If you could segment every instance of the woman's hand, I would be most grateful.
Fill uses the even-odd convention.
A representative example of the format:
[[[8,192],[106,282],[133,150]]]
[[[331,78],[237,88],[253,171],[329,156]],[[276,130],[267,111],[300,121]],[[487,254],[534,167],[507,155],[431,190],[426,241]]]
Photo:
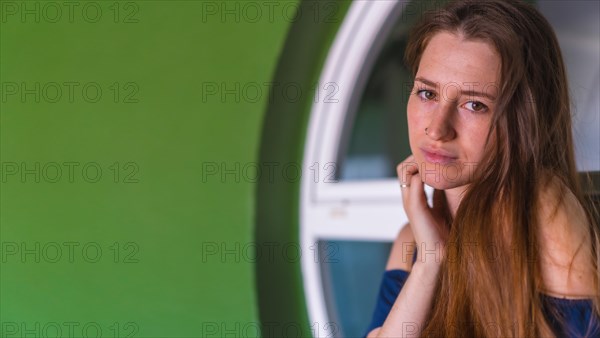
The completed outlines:
[[[419,336],[433,303],[435,289],[439,281],[440,268],[445,252],[445,245],[449,231],[447,219],[450,219],[444,190],[434,190],[434,200],[432,209],[428,206],[422,180],[419,171],[419,164],[415,162],[415,158],[411,155],[396,167],[401,187],[404,207],[408,216],[410,229],[417,245],[417,259],[405,283],[395,301],[386,319],[381,327],[370,332],[368,337],[378,337]]]
[[[445,246],[449,231],[448,216],[448,209],[444,191],[435,189],[433,197],[433,208],[428,207],[424,187],[419,170],[419,163],[415,162],[415,157],[411,155],[397,166],[397,172],[401,187],[404,208],[407,214],[410,226],[414,236],[417,247],[417,259],[415,264],[432,265],[439,266],[445,255]]]

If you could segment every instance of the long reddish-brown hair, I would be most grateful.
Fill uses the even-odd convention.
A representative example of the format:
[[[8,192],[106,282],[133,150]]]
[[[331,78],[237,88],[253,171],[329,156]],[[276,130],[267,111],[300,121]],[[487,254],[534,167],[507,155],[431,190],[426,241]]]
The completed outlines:
[[[455,1],[442,8],[427,12],[411,32],[405,54],[405,62],[415,76],[423,52],[433,35],[443,31],[459,34],[468,39],[482,40],[494,46],[501,59],[501,72],[498,97],[486,148],[486,154],[465,194],[452,222],[448,242],[452,247],[443,263],[430,316],[421,332],[424,337],[554,336],[552,330],[543,313],[542,280],[540,258],[543,253],[538,247],[540,220],[540,192],[547,177],[556,177],[584,208],[588,221],[585,230],[591,240],[586,252],[593,268],[595,295],[592,299],[595,313],[600,316],[600,232],[593,209],[583,196],[575,164],[568,87],[565,68],[556,36],[548,21],[531,5],[511,0],[489,0],[485,1]],[[489,259],[493,245],[495,259]]]

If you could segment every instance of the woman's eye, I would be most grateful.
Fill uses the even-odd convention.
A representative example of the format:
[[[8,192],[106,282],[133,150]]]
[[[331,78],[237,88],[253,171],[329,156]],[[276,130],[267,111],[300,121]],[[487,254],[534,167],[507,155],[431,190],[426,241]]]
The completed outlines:
[[[418,93],[417,94],[421,99],[426,100],[430,100],[435,99],[435,95],[432,91],[426,90],[420,90],[416,92]]]
[[[484,104],[480,102],[476,101],[470,101],[465,104],[465,108],[471,111],[476,112],[482,112],[486,111],[488,107]]]

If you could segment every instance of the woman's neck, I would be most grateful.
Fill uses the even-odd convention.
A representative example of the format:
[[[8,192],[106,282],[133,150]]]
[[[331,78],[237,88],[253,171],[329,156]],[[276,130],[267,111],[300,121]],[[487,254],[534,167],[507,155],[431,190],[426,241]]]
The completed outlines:
[[[464,195],[464,193],[468,187],[468,185],[458,187],[454,188],[445,190],[446,199],[447,201],[449,210],[453,218],[455,218],[456,212]]]

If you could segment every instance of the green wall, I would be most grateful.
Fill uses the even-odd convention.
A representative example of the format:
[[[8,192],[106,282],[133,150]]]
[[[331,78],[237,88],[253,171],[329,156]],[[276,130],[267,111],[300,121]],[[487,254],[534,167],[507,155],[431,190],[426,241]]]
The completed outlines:
[[[54,335],[94,336],[99,327],[103,336],[178,337],[236,335],[259,323],[253,259],[243,247],[252,243],[256,186],[242,171],[246,163],[257,162],[263,117],[268,101],[264,82],[271,82],[297,1],[279,1],[270,17],[265,2],[255,2],[263,13],[259,18],[244,1],[118,1],[74,2],[72,16],[64,2],[1,1],[0,6],[0,80],[1,84],[0,129],[1,152],[0,229],[2,252],[0,271],[0,316],[2,335],[10,337]],[[222,82],[231,90],[239,84],[239,103],[235,94],[220,95]],[[221,179],[221,162],[235,172]],[[234,14],[223,16],[223,5],[233,9]],[[256,86],[264,91],[257,97]]]

